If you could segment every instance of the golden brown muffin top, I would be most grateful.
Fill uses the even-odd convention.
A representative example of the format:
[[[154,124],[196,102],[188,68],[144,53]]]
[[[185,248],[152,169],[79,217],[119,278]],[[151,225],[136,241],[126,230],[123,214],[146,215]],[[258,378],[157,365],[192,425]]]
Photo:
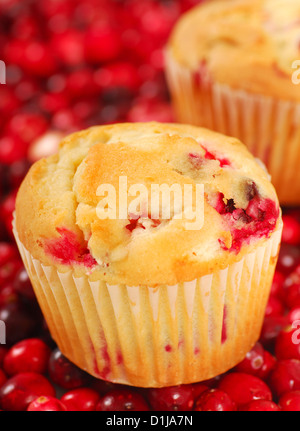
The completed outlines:
[[[193,126],[152,123],[119,124],[95,127],[68,136],[61,142],[58,154],[36,162],[31,168],[20,188],[16,203],[16,224],[20,239],[33,256],[44,263],[57,265],[62,271],[74,267],[79,274],[87,273],[96,279],[100,277],[110,283],[124,283],[128,285],[142,285],[175,284],[182,281],[189,281],[241,259],[243,255],[259,245],[281,224],[277,197],[266,172],[248,151],[245,146],[236,139]],[[204,185],[203,207],[197,206],[194,193],[191,208],[198,211],[193,219],[181,209],[176,198],[160,202],[158,206],[153,204],[154,212],[145,209],[143,198],[140,205],[130,207],[137,195],[131,187],[142,185],[148,191],[152,201],[152,186],[165,184],[170,187],[175,184],[182,189],[189,187],[193,190]],[[128,202],[125,218],[101,219],[101,211],[108,211],[104,194],[99,193],[99,187],[108,184],[114,188],[117,198],[121,195],[120,178],[126,177],[127,191],[131,189],[132,197],[127,194]],[[189,224],[203,213],[203,226]],[[171,209],[168,218],[162,210]],[[122,206],[116,198],[117,211]]]
[[[297,71],[294,62],[300,60],[300,0],[212,0],[194,8],[181,17],[173,30],[169,43],[170,52],[180,64],[197,72],[200,68],[206,72],[212,81],[228,85],[233,88],[295,101],[300,101],[300,85],[295,85],[292,80],[293,76]]]

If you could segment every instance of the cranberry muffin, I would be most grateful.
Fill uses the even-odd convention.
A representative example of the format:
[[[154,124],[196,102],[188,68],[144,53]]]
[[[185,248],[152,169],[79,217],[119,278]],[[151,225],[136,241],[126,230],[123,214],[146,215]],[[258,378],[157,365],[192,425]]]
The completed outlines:
[[[298,167],[300,160],[300,92],[299,75],[300,46],[299,42],[300,26],[300,4],[298,0],[211,0],[196,7],[181,17],[174,29],[168,42],[166,58],[166,72],[178,121],[206,127],[237,138],[247,145],[250,151],[264,162],[271,176],[281,204],[300,204],[300,171]]]
[[[240,141],[195,126],[153,123],[119,124],[95,127],[71,135],[62,141],[57,154],[37,162],[31,167],[17,195],[14,229],[15,237],[52,336],[65,356],[86,371],[98,378],[114,382],[145,387],[161,387],[204,380],[224,372],[241,360],[258,339],[275,267],[282,228],[281,213],[275,191],[266,172]],[[130,206],[135,198],[130,187],[143,186],[153,201],[152,188],[156,184],[172,187],[175,183],[181,190],[201,188],[201,206],[191,203],[195,220],[201,211],[201,223],[192,224],[191,212],[183,210],[175,198],[157,200],[159,207],[139,205],[136,211]],[[127,180],[126,198],[129,204],[122,217],[103,218],[103,211],[111,208],[111,204],[104,203],[99,187],[109,183],[120,197],[120,178]],[[116,200],[119,211],[121,202]]]

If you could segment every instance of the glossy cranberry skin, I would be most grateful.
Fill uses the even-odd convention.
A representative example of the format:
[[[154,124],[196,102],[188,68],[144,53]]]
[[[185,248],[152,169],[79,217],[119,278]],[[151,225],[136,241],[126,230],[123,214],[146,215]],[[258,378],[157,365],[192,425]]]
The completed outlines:
[[[51,352],[50,348],[41,340],[37,338],[23,340],[17,343],[12,347],[9,350],[4,359],[3,367],[5,371],[8,375],[13,375],[24,372],[35,372],[40,374],[44,374],[47,370],[48,366],[48,363]]]
[[[236,372],[231,372],[233,373],[226,374],[221,380],[218,387],[220,389],[227,393],[232,400],[239,407],[243,405],[247,404],[252,401],[259,399],[272,400],[272,394],[269,388],[264,381],[255,376],[249,374]]]
[[[96,411],[148,411],[149,407],[146,401],[142,395],[137,392],[133,390],[127,389],[118,389],[116,390],[112,390],[102,397],[100,399],[96,407]]]
[[[277,404],[272,401],[264,400],[255,400],[243,406],[238,410],[242,411],[280,411],[280,409]]]
[[[94,390],[90,388],[79,388],[66,392],[61,398],[61,400],[66,407],[68,411],[95,411],[98,403],[100,399],[100,395]]]
[[[262,346],[258,341],[254,346],[246,355],[246,356],[243,361],[242,361],[235,367],[235,371],[255,375],[257,375],[262,367],[264,360],[264,350]]]
[[[49,375],[52,381],[60,386],[65,389],[73,389],[77,388],[81,386],[85,386],[90,380],[90,376],[79,368],[74,364],[67,359],[57,347],[56,349],[52,351],[49,361],[48,368]]]
[[[197,400],[202,393],[210,388],[209,386],[201,382],[197,383],[192,384],[192,387],[194,400]]]
[[[300,320],[299,323],[296,327],[289,326],[282,330],[277,337],[275,345],[275,352],[277,359],[300,359],[300,340],[299,336],[300,332],[299,328],[300,326]]]
[[[294,217],[286,214],[282,216],[283,223],[282,242],[294,245],[299,245],[300,243],[300,224],[298,220]]]
[[[148,394],[148,400],[153,410],[160,411],[188,411],[192,410],[194,404],[193,389],[192,385],[183,385],[179,386],[175,386],[162,388],[157,388],[149,389]]]
[[[271,353],[266,350],[264,352],[263,360],[263,364],[256,374],[256,376],[260,378],[265,381],[267,381],[267,380],[277,361],[277,360]]]
[[[54,397],[48,396],[40,396],[30,403],[27,409],[27,411],[67,411],[66,407],[61,401]]]
[[[195,404],[194,411],[235,411],[236,407],[235,403],[231,400],[227,393],[219,389],[208,389],[200,395],[200,397],[196,400]]]
[[[26,373],[21,373],[8,379],[0,388],[0,405],[3,410],[10,411],[24,411],[33,400],[40,396],[55,396],[55,389],[45,377],[39,374],[30,372]]]
[[[281,396],[278,403],[282,411],[300,411],[300,390],[297,390],[293,391],[287,392]]]
[[[274,394],[279,397],[285,393],[294,390],[300,390],[300,360],[296,359],[287,359],[283,360],[279,360],[270,374],[268,381],[270,387]]]

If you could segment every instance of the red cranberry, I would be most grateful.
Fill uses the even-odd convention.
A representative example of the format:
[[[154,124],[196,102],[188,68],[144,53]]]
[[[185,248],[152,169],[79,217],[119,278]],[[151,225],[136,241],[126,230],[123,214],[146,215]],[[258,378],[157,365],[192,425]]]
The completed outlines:
[[[297,247],[289,244],[283,243],[281,245],[277,265],[277,270],[283,274],[287,274],[293,271],[299,263],[300,261],[300,248]]]
[[[283,224],[282,241],[289,244],[296,245],[300,244],[300,223],[293,217],[289,215],[283,215],[282,220],[283,220]]]
[[[36,373],[29,372],[25,373],[21,373],[12,377],[1,386],[0,391],[0,405],[3,410],[12,411],[24,411],[33,400],[42,395],[45,396],[55,396],[55,389],[45,377]]]
[[[44,117],[39,114],[27,113],[20,113],[11,118],[10,122],[7,124],[6,129],[8,132],[14,136],[21,136],[23,142],[28,144],[41,135],[47,131],[48,127],[48,122]]]
[[[277,337],[275,344],[275,352],[277,359],[300,359],[300,340],[299,336],[300,332],[299,328],[300,324],[300,320],[299,323],[296,327],[289,326],[282,330]]]
[[[153,410],[160,411],[188,411],[192,410],[194,404],[193,389],[192,385],[182,385],[178,386],[174,386],[161,388],[157,388],[149,389],[148,394],[148,399]]]
[[[244,373],[234,372],[225,375],[221,380],[218,388],[226,392],[233,401],[237,404],[238,408],[243,405],[255,400],[259,399],[272,400],[272,395],[270,390],[266,384],[262,380],[255,376]]]
[[[264,362],[264,350],[262,346],[258,341],[254,346],[246,355],[246,356],[243,361],[242,361],[235,367],[235,371],[255,375],[257,375],[262,367],[262,366]]]
[[[83,371],[74,364],[67,359],[57,347],[51,354],[49,362],[49,367],[48,369],[51,380],[63,388],[68,389],[74,389],[87,384],[90,378],[88,374]]]
[[[12,260],[14,260],[19,256],[16,248],[15,245],[5,242],[0,242],[0,266],[1,266]]]
[[[272,401],[264,400],[255,400],[245,405],[241,408],[238,410],[243,411],[280,411],[280,409],[277,404]]]
[[[68,66],[77,66],[81,65],[84,61],[84,48],[83,50],[84,42],[84,35],[78,31],[73,28],[69,28],[62,32],[52,35],[51,44],[54,54],[60,62]]]
[[[54,397],[48,396],[40,396],[30,403],[27,409],[27,411],[66,411],[67,409],[63,403],[61,401]]]
[[[274,276],[271,288],[271,290],[270,294],[277,297],[282,298],[282,287],[285,280],[285,276],[280,272],[276,270]]]
[[[276,362],[277,362],[275,357],[269,352],[266,350],[264,351],[263,360],[263,364],[261,368],[258,371],[256,375],[258,377],[262,379],[263,380],[267,380],[271,372],[275,366]]]
[[[292,323],[296,321],[300,320],[300,307],[296,306],[298,307],[295,307],[290,310],[289,311],[287,315],[290,323]]]
[[[23,60],[21,64],[23,68],[29,75],[32,74],[39,77],[47,77],[56,72],[57,65],[52,53],[48,46],[40,41],[35,40],[28,42],[23,50]]]
[[[8,352],[5,357],[3,366],[5,371],[8,375],[13,375],[24,372],[35,372],[40,374],[44,374],[47,370],[48,363],[51,351],[49,347],[41,340],[36,338],[22,340],[15,344]]]
[[[87,60],[92,63],[101,63],[107,61],[111,61],[116,59],[120,53],[121,49],[121,45],[120,36],[118,31],[108,26],[100,26],[98,27],[90,27],[86,33],[85,38],[85,55]]]
[[[279,299],[275,296],[271,295],[268,300],[265,311],[265,316],[279,316],[283,314],[285,310],[284,306],[281,301],[280,299]]]
[[[160,101],[155,102],[153,101],[140,101],[139,103],[135,103],[128,113],[127,120],[130,122],[144,122],[153,121],[166,122],[170,122],[174,121],[172,109],[168,103]]]
[[[284,316],[280,315],[282,316],[269,316],[265,317],[262,328],[260,338],[260,340],[259,340],[264,347],[270,349],[272,348],[275,342],[276,338],[281,330],[286,327],[289,323],[289,321],[288,316]]]
[[[300,280],[295,283],[290,284],[291,279],[289,278],[288,278],[284,286],[285,292],[284,302],[285,302],[288,308],[299,307],[300,307]]]
[[[9,165],[17,161],[19,161],[25,158],[27,154],[27,147],[19,137],[8,134],[0,138],[0,163],[4,164]]]
[[[6,228],[7,232],[14,241],[14,237],[12,231],[12,227],[13,213],[15,208],[15,204],[17,191],[13,189],[13,191],[9,193],[1,204],[0,209],[0,216]]]
[[[62,396],[61,400],[66,407],[68,411],[95,411],[98,403],[100,399],[100,395],[93,389],[89,388],[81,387],[83,388],[78,388],[70,391],[66,393]]]
[[[89,68],[82,68],[74,71],[69,74],[67,78],[66,86],[66,90],[68,94],[71,98],[79,98],[83,96],[89,97],[93,96],[97,89],[96,84],[94,78],[93,70]]]
[[[297,390],[293,391],[287,392],[280,397],[279,401],[279,405],[282,411],[300,411],[300,390]]]
[[[21,295],[31,300],[36,298],[27,272],[25,268],[23,266],[16,274],[13,283],[13,285],[16,291]]]
[[[300,360],[296,359],[286,359],[284,360],[279,360],[276,364],[269,377],[269,383],[271,388],[275,395],[279,397],[285,393],[294,390],[300,390]]]
[[[193,410],[198,411],[235,411],[236,407],[235,403],[231,400],[227,393],[219,389],[208,389],[207,391],[203,392],[200,396],[196,401],[195,406]]]
[[[12,283],[7,283],[3,285],[0,290],[0,308],[10,303],[18,301],[18,295],[13,286]]]
[[[142,395],[137,392],[133,390],[127,389],[117,389],[109,392],[100,399],[96,407],[96,411],[148,411],[149,407]]]
[[[98,70],[95,74],[95,80],[101,90],[106,90],[110,88],[121,87],[127,88],[133,91],[135,91],[139,88],[140,84],[140,80],[137,69],[134,65],[128,62],[115,62],[107,65]]]

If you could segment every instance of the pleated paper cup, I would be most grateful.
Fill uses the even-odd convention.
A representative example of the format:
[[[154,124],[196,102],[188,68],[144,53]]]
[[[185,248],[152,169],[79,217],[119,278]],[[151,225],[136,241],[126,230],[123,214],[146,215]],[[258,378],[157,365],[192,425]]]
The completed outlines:
[[[259,337],[277,258],[281,234],[281,225],[263,244],[234,264],[191,281],[171,286],[161,285],[157,287],[117,285],[110,285],[103,281],[91,281],[88,275],[76,278],[73,269],[61,273],[55,266],[46,266],[32,256],[20,241],[15,228],[14,233],[23,260],[31,280],[39,303],[53,338],[64,355],[78,366],[95,377],[117,383],[145,387],[161,387],[201,381],[224,372],[241,361]]]
[[[167,79],[174,105],[175,113],[178,121],[208,128],[230,136],[236,137],[246,144],[251,153],[265,164],[267,168],[281,204],[286,205],[300,204],[300,103],[281,100],[261,95],[251,94],[246,91],[233,89],[228,86],[214,82],[210,78],[205,67],[200,67],[196,72],[179,64],[168,51],[166,55],[166,71]]]

